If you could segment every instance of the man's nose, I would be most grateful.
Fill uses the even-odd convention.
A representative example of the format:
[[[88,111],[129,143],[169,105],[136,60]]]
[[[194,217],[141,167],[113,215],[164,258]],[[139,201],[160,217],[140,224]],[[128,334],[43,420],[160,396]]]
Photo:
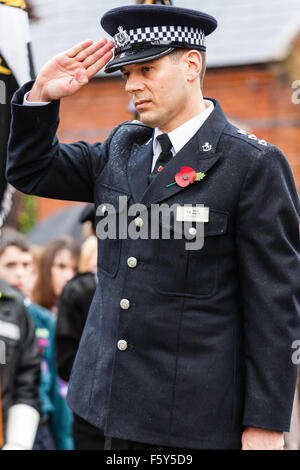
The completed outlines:
[[[141,79],[138,75],[132,74],[131,73],[126,82],[125,89],[128,93],[135,93],[144,89],[144,85]]]

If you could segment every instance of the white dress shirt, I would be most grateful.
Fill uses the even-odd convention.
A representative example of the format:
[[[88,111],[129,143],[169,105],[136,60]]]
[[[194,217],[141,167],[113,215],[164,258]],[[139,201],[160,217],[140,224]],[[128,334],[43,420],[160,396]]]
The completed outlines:
[[[169,133],[168,135],[172,144],[171,150],[174,157],[182,148],[191,139],[204,123],[214,109],[213,101],[208,100],[204,100],[206,107],[205,111],[196,116],[183,124]],[[161,146],[156,137],[163,133],[159,128],[155,128],[154,132],[153,141],[153,149],[152,172],[156,162],[161,152]]]

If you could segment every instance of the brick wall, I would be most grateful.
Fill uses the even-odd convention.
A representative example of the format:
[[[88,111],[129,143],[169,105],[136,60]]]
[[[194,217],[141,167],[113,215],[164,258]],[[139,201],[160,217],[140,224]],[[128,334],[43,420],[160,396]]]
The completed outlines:
[[[281,148],[286,155],[291,165],[299,192],[300,192],[300,106],[292,103],[291,96],[294,91],[291,87],[292,80],[282,78],[282,70],[278,67],[251,66],[212,70],[208,70],[204,86],[204,95],[218,99],[228,117],[236,124],[255,134],[260,138],[267,140]],[[117,124],[125,120],[132,119],[132,115],[128,111],[128,97],[124,90],[124,84],[121,78],[103,78],[94,80],[76,95],[62,100],[61,109],[61,123],[59,129],[59,137],[61,141],[70,142],[78,140],[101,141],[107,137],[111,129]],[[58,209],[74,203],[49,200],[39,197],[38,212],[38,218],[42,218]]]

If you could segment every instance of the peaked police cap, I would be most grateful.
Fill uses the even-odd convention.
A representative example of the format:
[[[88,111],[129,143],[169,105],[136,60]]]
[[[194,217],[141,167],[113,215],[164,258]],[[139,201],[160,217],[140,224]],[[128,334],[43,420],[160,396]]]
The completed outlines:
[[[205,38],[217,28],[217,20],[212,16],[199,11],[171,6],[157,5],[131,5],[112,9],[102,17],[101,24],[104,30],[110,34],[114,39],[115,46],[114,57],[105,67],[105,72],[110,73],[118,70],[123,66],[135,63],[147,62],[168,54],[177,48],[186,48],[206,51]]]

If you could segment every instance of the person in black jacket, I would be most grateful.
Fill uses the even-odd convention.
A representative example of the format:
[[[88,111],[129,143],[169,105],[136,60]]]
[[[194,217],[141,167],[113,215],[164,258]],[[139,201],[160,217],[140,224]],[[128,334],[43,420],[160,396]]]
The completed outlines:
[[[1,365],[1,385],[3,420],[4,438],[4,450],[28,450],[32,448],[39,421],[40,404],[38,394],[40,371],[40,357],[35,334],[35,328],[32,320],[26,310],[21,294],[0,278],[0,336],[1,344],[4,344],[5,358]]]

